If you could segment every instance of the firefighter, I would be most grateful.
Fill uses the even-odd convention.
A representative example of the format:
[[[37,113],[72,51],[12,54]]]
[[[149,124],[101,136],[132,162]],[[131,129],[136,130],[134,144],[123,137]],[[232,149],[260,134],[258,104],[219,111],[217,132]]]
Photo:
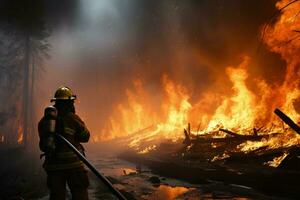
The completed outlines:
[[[52,138],[47,129],[49,129],[49,122],[45,116],[39,121],[38,128],[40,140],[40,148],[45,154],[45,161],[43,166],[47,173],[47,185],[50,191],[50,200],[65,200],[66,196],[66,185],[67,183],[72,195],[73,200],[88,200],[88,193],[87,189],[89,185],[89,181],[86,170],[82,161],[64,144],[60,141]],[[54,129],[56,134],[60,134],[73,144],[78,150],[84,154],[84,148],[80,143],[88,142],[90,134],[84,123],[75,112],[74,102],[76,98],[69,87],[59,87],[55,93],[54,98],[52,98],[50,102],[54,102],[53,113],[57,112],[55,116],[56,122]]]

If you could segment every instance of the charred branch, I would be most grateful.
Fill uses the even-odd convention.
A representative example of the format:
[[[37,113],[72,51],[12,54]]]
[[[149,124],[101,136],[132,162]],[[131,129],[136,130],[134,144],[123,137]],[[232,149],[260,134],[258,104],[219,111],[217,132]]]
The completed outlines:
[[[297,133],[300,134],[300,127],[292,120],[285,114],[281,111],[279,109],[275,109],[274,113],[284,122]]]
[[[190,145],[191,144],[191,140],[189,132],[185,129],[184,128],[184,132],[185,138],[183,142],[183,144]]]
[[[237,137],[243,137],[243,135],[240,135],[231,131],[224,129],[221,128],[218,130],[226,133],[232,136]]]

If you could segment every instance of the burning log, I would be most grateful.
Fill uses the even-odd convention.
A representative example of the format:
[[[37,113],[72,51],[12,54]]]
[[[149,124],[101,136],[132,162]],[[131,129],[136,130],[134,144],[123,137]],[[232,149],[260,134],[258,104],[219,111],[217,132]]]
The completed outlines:
[[[293,147],[295,148],[291,148],[288,155],[285,158],[280,164],[279,166],[280,168],[289,169],[298,170],[300,165],[299,157],[300,153],[299,147]],[[288,116],[278,109],[275,109],[274,112],[278,117],[292,129],[297,133],[300,134],[300,127],[291,119]]]
[[[226,143],[237,142],[241,143],[247,141],[247,140],[254,141],[258,141],[262,139],[263,138],[270,137],[268,136],[261,136],[263,135],[258,136],[247,135],[239,137],[221,138],[199,138],[191,140],[192,143]]]
[[[278,109],[275,109],[274,113],[284,122],[297,133],[300,134],[300,127],[288,117],[288,116]]]
[[[218,130],[226,133],[232,136],[237,137],[241,137],[244,135],[240,135],[231,131],[224,129],[221,128]]]

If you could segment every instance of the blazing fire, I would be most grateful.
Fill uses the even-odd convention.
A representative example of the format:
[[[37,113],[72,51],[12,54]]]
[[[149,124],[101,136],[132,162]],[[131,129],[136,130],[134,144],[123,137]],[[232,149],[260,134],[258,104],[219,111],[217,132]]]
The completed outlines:
[[[300,27],[300,18],[298,14],[300,10],[300,3],[297,2],[283,9],[278,20],[272,25],[268,24],[262,31],[262,40],[272,52],[279,54],[286,64],[286,68],[283,82],[269,83],[261,77],[254,80],[249,80],[249,70],[252,66],[251,61],[253,59],[248,56],[244,56],[238,66],[230,66],[226,68],[225,73],[227,80],[231,85],[231,91],[226,95],[216,93],[216,91],[211,91],[203,93],[198,101],[192,101],[193,92],[183,84],[171,79],[168,75],[162,75],[161,79],[162,95],[160,92],[154,93],[147,90],[142,78],[137,79],[133,81],[133,87],[126,90],[127,100],[117,105],[104,132],[109,134],[105,138],[97,136],[97,140],[129,136],[134,135],[133,139],[129,142],[129,146],[134,147],[139,147],[143,142],[153,140],[170,139],[174,141],[183,138],[183,128],[190,122],[194,128],[190,131],[194,135],[204,135],[211,132],[218,132],[223,137],[225,136],[219,132],[219,128],[225,128],[236,132],[242,135],[253,135],[253,128],[259,128],[263,127],[258,134],[265,134],[273,132],[282,132],[282,124],[272,113],[275,108],[279,107],[295,121],[298,122],[300,117],[294,106],[296,101],[300,98],[299,81],[300,71],[299,66],[300,62],[298,58],[300,51],[300,30],[296,29]],[[275,147],[297,144],[300,142],[299,137],[290,131],[271,139],[252,142],[249,141],[237,147],[242,151],[246,152],[267,145]],[[281,0],[276,5],[279,10],[290,2],[289,0]],[[140,149],[141,153],[147,152],[155,146],[152,144],[144,149]],[[143,130],[148,127],[151,129]]]
[[[255,120],[257,116],[255,112],[256,108],[255,103],[255,97],[253,93],[247,88],[246,84],[246,80],[248,75],[246,69],[249,63],[249,59],[247,56],[242,63],[237,68],[229,67],[226,70],[228,76],[233,85],[232,89],[235,94],[230,97],[225,98],[221,104],[216,110],[214,115],[213,115],[208,123],[208,128],[204,131],[212,131],[219,127],[226,127],[232,129],[246,130],[254,126]]]

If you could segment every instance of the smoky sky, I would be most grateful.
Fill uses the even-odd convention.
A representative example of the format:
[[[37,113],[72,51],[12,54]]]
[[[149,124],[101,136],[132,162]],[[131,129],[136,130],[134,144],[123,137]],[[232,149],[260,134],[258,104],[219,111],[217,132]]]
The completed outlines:
[[[270,82],[280,80],[284,68],[284,64],[277,55],[269,52],[263,44],[259,51],[260,41],[260,32],[262,27],[269,19],[276,10],[274,0],[164,0],[160,1],[136,0],[46,0],[42,1],[28,0],[24,2],[34,5],[39,2],[38,6],[26,6],[27,12],[38,11],[37,17],[43,20],[50,33],[49,41],[52,47],[49,53],[51,58],[44,63],[45,73],[39,77],[40,105],[44,106],[56,88],[61,85],[67,85],[73,88],[80,98],[78,109],[95,131],[101,131],[101,122],[105,123],[115,106],[126,99],[125,90],[132,87],[132,80],[139,78],[143,81],[145,88],[153,93],[154,99],[158,99],[161,92],[161,76],[166,73],[171,79],[187,87],[192,95],[191,101],[199,99],[203,92],[218,87],[216,78],[222,76],[226,79],[225,68],[229,65],[237,66],[241,61],[241,57],[246,54],[252,58],[250,72],[250,78],[262,77]],[[10,0],[1,0],[1,11],[7,11]],[[10,19],[11,15],[2,15],[2,22]]]

